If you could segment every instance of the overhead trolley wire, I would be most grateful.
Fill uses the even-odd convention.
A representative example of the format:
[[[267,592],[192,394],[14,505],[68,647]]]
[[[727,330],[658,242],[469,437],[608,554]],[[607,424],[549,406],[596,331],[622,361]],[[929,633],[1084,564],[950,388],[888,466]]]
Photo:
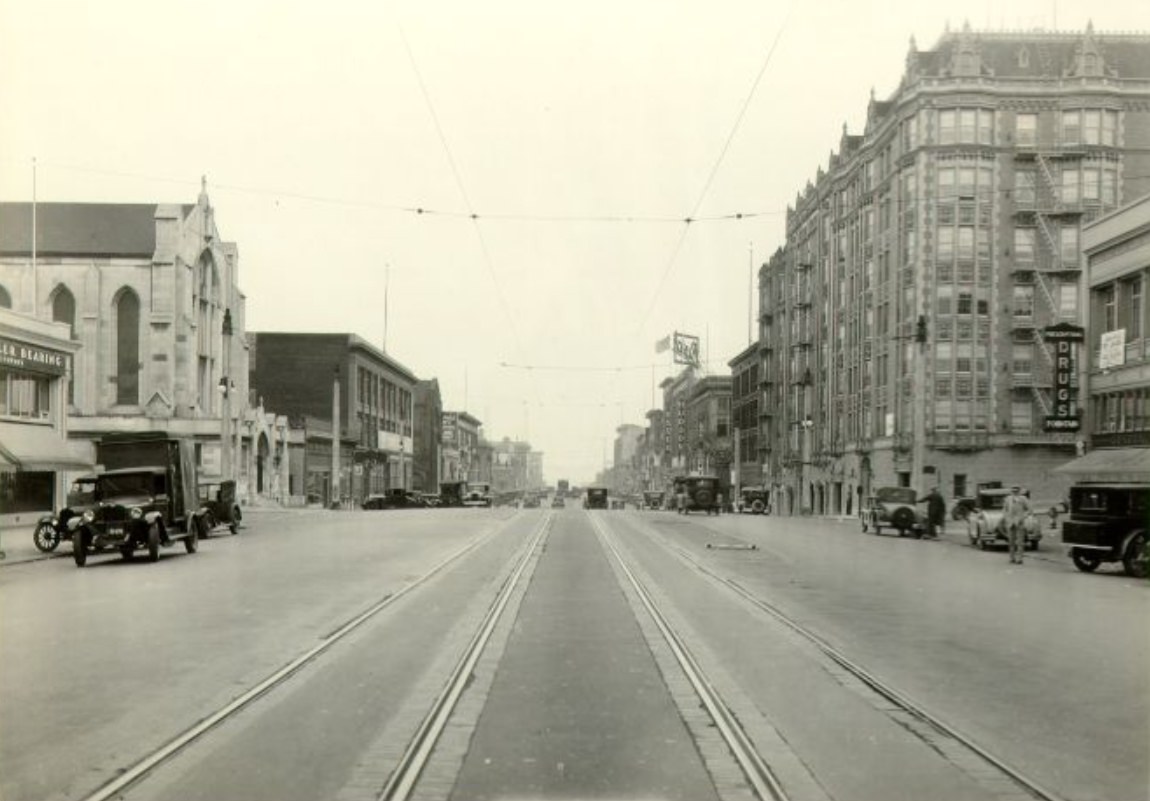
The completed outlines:
[[[715,177],[743,120],[760,82],[770,62],[783,33],[787,25],[796,0],[792,0],[781,24],[725,141],[713,165],[690,215],[683,221],[687,223],[682,229],[646,312],[640,322],[637,334],[641,335],[651,315],[677,261],[690,226],[706,198]]]

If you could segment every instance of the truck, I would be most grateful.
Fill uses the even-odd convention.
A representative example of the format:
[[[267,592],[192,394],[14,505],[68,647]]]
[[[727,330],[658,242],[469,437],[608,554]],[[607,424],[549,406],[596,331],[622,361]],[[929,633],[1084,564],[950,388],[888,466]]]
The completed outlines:
[[[160,549],[182,541],[188,553],[196,553],[200,536],[206,534],[209,519],[208,510],[200,503],[193,442],[189,439],[172,436],[164,432],[106,434],[96,445],[97,462],[104,468],[96,477],[93,493],[94,505],[83,513],[82,522],[72,536],[73,557],[77,567],[84,567],[90,555],[114,549],[126,560],[131,559],[137,549],[146,549],[149,561],[158,561]]]
[[[565,479],[559,479],[557,482],[557,490],[556,494],[560,497],[567,497],[570,491],[569,481]]]

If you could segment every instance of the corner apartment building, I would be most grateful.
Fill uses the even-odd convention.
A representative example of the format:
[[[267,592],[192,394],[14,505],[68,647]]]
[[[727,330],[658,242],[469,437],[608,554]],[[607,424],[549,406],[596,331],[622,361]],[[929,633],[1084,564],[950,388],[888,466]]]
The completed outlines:
[[[1094,33],[976,33],[967,28],[944,34],[933,49],[920,51],[912,41],[900,86],[886,102],[871,98],[862,134],[841,136],[839,147],[788,209],[785,245],[760,270],[761,443],[766,477],[791,512],[849,513],[878,485],[939,486],[948,498],[969,492],[976,482],[993,479],[1030,486],[1035,498],[1060,497],[1067,481],[1050,470],[1074,456],[1078,433],[1046,430],[1045,419],[1053,413],[1054,350],[1042,332],[1059,323],[1080,324],[1084,297],[1080,258],[1082,226],[1150,188],[1150,35]]]

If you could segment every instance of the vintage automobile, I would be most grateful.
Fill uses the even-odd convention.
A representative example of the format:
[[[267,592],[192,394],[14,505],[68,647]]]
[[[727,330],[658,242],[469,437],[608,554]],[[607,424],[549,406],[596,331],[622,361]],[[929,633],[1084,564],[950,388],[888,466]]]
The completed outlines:
[[[1079,483],[1071,487],[1069,517],[1062,525],[1062,543],[1070,548],[1070,556],[1075,566],[1083,572],[1093,572],[1101,563],[1121,561],[1127,575],[1144,579],[1150,572],[1150,556],[1147,551],[1147,530],[1150,525],[1150,483],[1124,483]]]
[[[95,476],[84,476],[74,480],[67,496],[66,506],[56,514],[41,517],[33,532],[33,541],[36,548],[46,553],[53,552],[62,540],[71,540],[74,531],[82,521],[82,516],[85,511],[95,506]]]
[[[662,509],[664,505],[664,495],[663,491],[657,490],[643,491],[643,507],[649,510],[656,509]]]
[[[735,511],[740,513],[763,514],[770,514],[769,491],[763,486],[746,486],[741,488]]]
[[[589,509],[608,509],[608,489],[604,487],[587,487],[586,494],[584,500],[584,508]]]
[[[565,502],[563,496],[557,493],[552,497],[550,504],[551,508],[565,508]]]
[[[676,489],[677,495],[681,491],[685,496],[686,502],[678,511],[684,514],[694,511],[704,511],[708,514],[720,515],[721,507],[721,486],[717,477],[711,476],[690,476],[681,478],[676,481]]]
[[[951,515],[952,519],[958,521],[967,520],[972,512],[977,508],[978,502],[978,494],[987,489],[999,489],[1004,486],[1000,480],[977,483],[975,495],[971,496],[961,496],[955,498],[951,511]]]
[[[917,505],[916,491],[907,487],[884,487],[876,490],[869,500],[868,504],[862,511],[862,531],[881,534],[884,526],[895,529],[899,537],[910,535],[920,539],[926,531],[927,525],[925,510]]]
[[[96,505],[83,513],[72,540],[74,561],[79,568],[85,566],[88,556],[106,549],[117,549],[124,559],[130,559],[136,549],[146,549],[149,561],[158,561],[160,546],[167,547],[182,539],[187,553],[194,553],[205,525],[203,510],[187,510],[180,493],[171,490],[171,473],[162,467],[113,469],[98,476],[95,487]]]
[[[429,508],[427,504],[419,494],[402,488],[392,488],[381,494],[372,494],[365,499],[362,505],[362,509],[369,510]]]
[[[136,549],[146,549],[149,561],[158,561],[160,547],[169,547],[182,540],[188,554],[197,552],[199,537],[204,531],[206,510],[200,506],[194,448],[191,439],[171,436],[163,432],[106,434],[97,444],[96,461],[109,469],[97,476],[94,489],[95,505],[84,512],[72,538],[73,557],[77,567],[84,567],[90,554],[116,549],[124,559],[131,559]]]
[[[1003,524],[1005,499],[1011,494],[1011,489],[1001,488],[979,488],[974,509],[967,517],[968,535],[971,545],[985,550],[994,545],[1009,545],[1007,530]],[[1023,524],[1027,549],[1036,551],[1042,538],[1041,525],[1034,513],[1030,512]],[[1029,490],[1022,489],[1020,493],[1029,498]]]
[[[485,482],[468,482],[462,498],[462,504],[466,507],[492,507],[494,502],[491,485]]]
[[[466,492],[466,481],[453,481],[451,482],[441,482],[439,496],[441,500],[441,506],[446,507],[458,507],[463,506],[463,498]]]
[[[233,535],[237,534],[242,515],[236,496],[235,480],[217,480],[199,482],[200,502],[205,511],[204,520],[206,524],[200,536],[206,536],[217,527],[226,526]]]

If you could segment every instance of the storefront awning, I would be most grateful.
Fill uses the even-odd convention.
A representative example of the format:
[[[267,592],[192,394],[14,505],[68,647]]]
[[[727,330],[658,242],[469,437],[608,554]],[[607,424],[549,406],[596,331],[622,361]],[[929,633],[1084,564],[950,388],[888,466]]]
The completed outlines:
[[[1143,482],[1150,481],[1150,448],[1104,448],[1095,450],[1054,469],[1053,472],[1069,476],[1079,481],[1130,481]]]
[[[26,471],[92,470],[94,466],[91,462],[73,453],[64,438],[51,426],[34,424],[0,423],[0,464],[9,469],[13,468]]]

